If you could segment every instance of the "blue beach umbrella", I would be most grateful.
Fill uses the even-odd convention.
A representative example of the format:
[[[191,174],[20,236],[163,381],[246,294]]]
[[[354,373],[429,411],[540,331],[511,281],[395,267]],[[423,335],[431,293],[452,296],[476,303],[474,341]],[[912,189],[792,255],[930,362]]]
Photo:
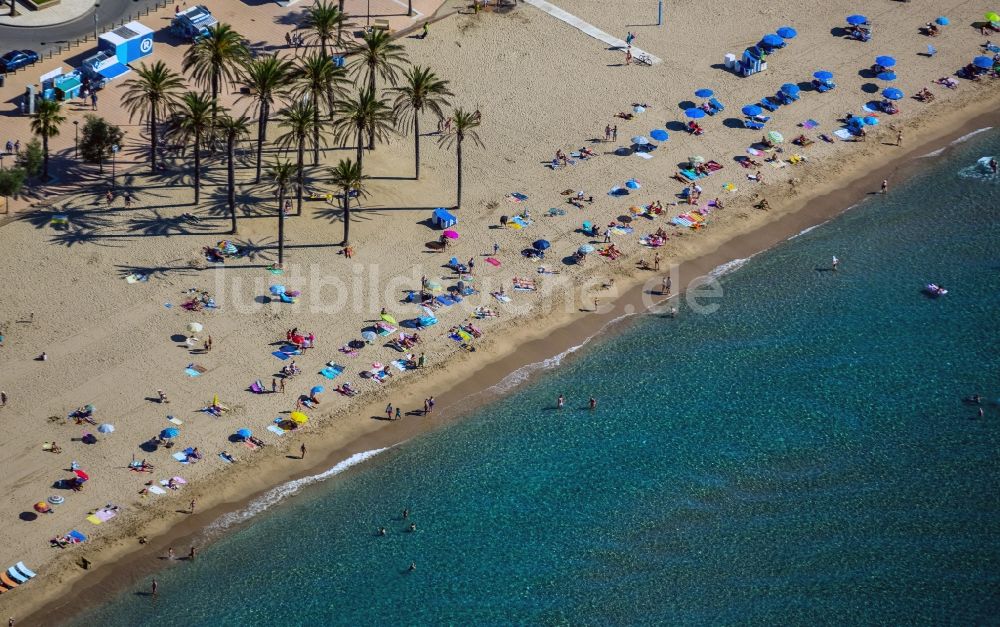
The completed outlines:
[[[813,75],[815,79],[822,81],[829,81],[833,79],[833,73],[825,70],[818,70]]]
[[[705,117],[706,115],[705,111],[699,108],[690,108],[685,111],[685,115],[690,118],[695,119],[699,119]]]
[[[664,141],[668,140],[669,136],[667,131],[660,129],[655,129],[650,132],[650,136],[654,139],[658,141]]]
[[[867,116],[863,118],[864,125],[865,124],[870,126],[874,126],[879,124],[879,119],[871,116]]]
[[[588,254],[593,253],[595,249],[592,245],[588,244],[583,244],[585,245],[580,246],[578,250],[579,253],[584,255]]]
[[[547,250],[550,246],[550,242],[541,238],[540,240],[535,241],[532,245],[534,249],[541,251]]]
[[[993,65],[993,61],[990,57],[984,56],[978,56],[974,58],[973,63],[974,66],[981,69],[990,69]]]
[[[867,23],[868,19],[865,15],[856,14],[855,15],[851,15],[846,18],[847,23],[851,25],[862,25]]]
[[[762,38],[761,43],[767,46],[772,47],[776,47],[780,46],[784,44],[784,40],[776,34],[767,34]]]
[[[797,32],[793,27],[784,26],[777,29],[776,32],[778,35],[784,39],[792,39],[797,36]]]
[[[318,385],[311,388],[310,394],[314,396],[318,394],[323,393],[325,390],[324,386]]]
[[[179,431],[175,428],[166,428],[160,432],[160,439],[171,439],[176,437],[179,435]]]
[[[236,433],[236,435],[244,439],[249,439],[252,435],[252,431],[247,428],[240,428]]]
[[[281,285],[274,285],[269,288],[270,294],[278,296],[286,292],[285,286]]]
[[[800,92],[800,88],[796,85],[791,83],[786,83],[781,86],[781,91],[786,94],[792,96],[796,95]]]
[[[883,91],[883,96],[891,100],[901,100],[904,96],[903,92],[899,89],[895,88],[888,88]]]
[[[888,71],[877,74],[877,79],[888,82],[895,81],[897,78],[897,74],[891,71]]]
[[[754,117],[760,115],[763,111],[761,107],[757,105],[747,105],[742,108],[743,114],[749,117]]]
[[[887,68],[895,66],[896,62],[895,58],[888,56],[885,55],[876,57],[875,61],[877,65]]]
[[[641,184],[637,180],[633,179],[629,179],[625,184],[626,187],[631,190],[637,190],[641,188]]]
[[[695,95],[700,98],[711,98],[714,94],[713,90],[704,88],[694,91]]]
[[[936,23],[941,26],[945,26],[950,24],[950,20],[946,17],[942,16],[935,19]]]

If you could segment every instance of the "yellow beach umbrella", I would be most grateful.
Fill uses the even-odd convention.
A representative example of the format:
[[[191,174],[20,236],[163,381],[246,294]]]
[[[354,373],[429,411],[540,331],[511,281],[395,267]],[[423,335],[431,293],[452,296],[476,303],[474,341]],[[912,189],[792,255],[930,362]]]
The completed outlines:
[[[301,412],[295,411],[290,414],[290,419],[298,424],[304,424],[308,422],[308,418],[305,414]]]
[[[990,22],[1000,22],[1000,15],[995,12],[990,12],[985,15],[986,20]]]
[[[220,405],[219,401],[219,397],[216,393],[213,397],[212,406],[216,407]]]
[[[382,320],[389,324],[396,325],[398,324],[395,318],[392,316],[388,314],[382,314],[381,317]]]

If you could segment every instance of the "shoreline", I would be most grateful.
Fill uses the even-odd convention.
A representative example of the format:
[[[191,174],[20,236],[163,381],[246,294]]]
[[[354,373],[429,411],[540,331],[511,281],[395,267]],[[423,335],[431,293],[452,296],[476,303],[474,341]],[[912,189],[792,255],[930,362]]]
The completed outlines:
[[[520,328],[514,334],[491,333],[505,336],[503,342],[495,339],[471,356],[464,354],[412,381],[403,381],[392,393],[397,403],[408,405],[432,392],[440,399],[434,418],[408,418],[396,424],[370,420],[365,424],[342,425],[335,418],[311,435],[310,449],[331,451],[306,467],[290,469],[285,456],[292,445],[272,446],[270,454],[242,465],[238,470],[254,469],[216,487],[210,497],[195,491],[212,485],[208,477],[183,495],[205,503],[204,509],[174,525],[163,519],[123,525],[111,538],[102,538],[84,552],[96,570],[75,572],[65,580],[30,589],[31,594],[19,594],[14,604],[29,613],[23,620],[29,624],[63,622],[101,603],[164,565],[152,557],[172,545],[186,547],[186,542],[202,538],[207,527],[226,514],[241,510],[276,486],[324,471],[357,453],[399,444],[417,435],[452,424],[498,396],[492,388],[516,371],[564,352],[617,326],[616,320],[629,312],[641,311],[645,281],[660,275],[631,273],[628,277],[615,276],[624,288],[616,297],[601,297],[615,306],[595,315],[554,311],[536,322],[534,330]],[[774,201],[770,220],[717,243],[709,252],[682,259],[674,276],[680,286],[736,259],[748,258],[840,215],[877,188],[880,179],[909,175],[929,153],[943,154],[955,140],[968,136],[971,131],[1000,124],[1000,93],[986,98],[978,89],[967,106],[944,114],[910,121],[927,137],[875,169],[865,170],[872,160],[900,149],[878,145],[872,158],[857,159],[848,170],[805,193],[792,193],[783,201]],[[349,411],[350,415],[379,414],[383,394],[370,403]],[[140,530],[151,539],[145,547],[133,543]],[[473,367],[456,379],[455,373],[469,364],[469,359],[477,359]],[[151,508],[139,517],[155,519],[158,512]],[[530,381],[540,369],[535,369],[516,385]],[[41,608],[46,603],[52,604],[42,618]],[[74,598],[61,603],[52,599]],[[270,477],[266,482],[255,477]]]

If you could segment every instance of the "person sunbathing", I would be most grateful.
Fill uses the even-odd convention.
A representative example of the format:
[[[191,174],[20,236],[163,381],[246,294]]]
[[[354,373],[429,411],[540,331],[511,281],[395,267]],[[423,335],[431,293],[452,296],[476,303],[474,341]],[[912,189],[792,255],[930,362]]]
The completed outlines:
[[[696,174],[708,176],[711,172],[705,164],[697,164],[694,169]]]
[[[254,436],[250,436],[248,439],[251,443],[261,448],[265,447],[265,443],[261,440],[258,438]]]
[[[220,456],[228,462],[233,463],[235,462],[235,459],[226,451],[221,451]]]
[[[618,112],[615,117],[617,117],[626,120],[630,120],[635,116],[631,113],[621,112]]]
[[[582,209],[584,206],[582,202],[576,198],[568,198],[568,203],[578,208]]]
[[[693,121],[689,121],[687,125],[688,131],[695,135],[699,135],[704,132],[703,128]]]

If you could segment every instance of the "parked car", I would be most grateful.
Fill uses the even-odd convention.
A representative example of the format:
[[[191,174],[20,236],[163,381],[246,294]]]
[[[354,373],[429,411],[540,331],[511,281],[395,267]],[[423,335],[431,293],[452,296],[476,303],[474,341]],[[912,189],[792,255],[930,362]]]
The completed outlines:
[[[7,53],[0,57],[0,68],[5,73],[9,73],[38,61],[40,57],[37,52],[29,50],[15,50]]]

